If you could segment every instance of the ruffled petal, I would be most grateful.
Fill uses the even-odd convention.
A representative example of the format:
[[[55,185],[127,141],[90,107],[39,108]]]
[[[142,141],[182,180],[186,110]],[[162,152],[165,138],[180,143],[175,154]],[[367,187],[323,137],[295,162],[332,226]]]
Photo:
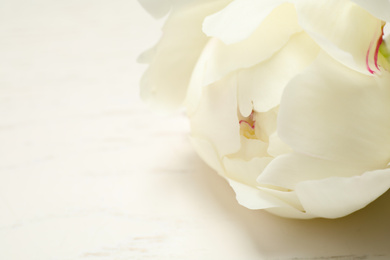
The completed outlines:
[[[218,40],[214,38],[211,38],[206,45],[201,54],[192,73],[188,88],[187,94],[185,99],[185,103],[189,116],[196,110],[199,104],[202,94],[203,88],[207,86],[205,83],[205,75],[207,71],[207,62],[211,57],[213,52],[218,44]]]
[[[278,6],[287,1],[283,0],[264,0],[260,1],[256,0],[235,0],[224,9],[206,18],[203,25],[203,31],[209,36],[217,37],[226,44],[230,44],[238,42],[250,36],[267,16]]]
[[[294,208],[301,212],[304,212],[304,210],[295,192],[296,191],[283,191],[271,188],[268,188],[263,186],[257,188],[259,189],[266,192],[271,195],[285,202]]]
[[[276,157],[264,170],[257,180],[260,185],[270,185],[284,189],[294,190],[297,184],[303,181],[312,180],[319,180],[331,177],[349,177],[361,174],[368,169],[362,168],[355,164],[320,159],[296,153],[293,152]]]
[[[233,0],[138,0],[138,1],[144,9],[148,11],[153,17],[157,19],[161,18],[167,14],[172,10],[177,10],[183,8],[196,8],[197,5],[201,5],[210,2],[219,2],[217,1],[228,3],[232,1]]]
[[[278,107],[274,107],[274,108],[269,110],[266,112],[256,112],[255,115],[255,132],[257,137],[261,140],[268,143],[270,135],[271,135],[276,131],[277,127],[277,123]]]
[[[219,158],[214,146],[208,141],[203,139],[192,136],[191,135],[190,140],[195,150],[202,160],[207,163],[207,164],[221,175],[224,175],[224,171],[221,162],[220,158]]]
[[[254,187],[258,186],[256,180],[263,170],[273,158],[269,157],[261,157],[263,158],[256,157],[248,161],[246,161],[240,158],[234,158],[224,157],[223,162],[224,167],[226,172],[226,177],[235,181]]]
[[[214,43],[213,50],[207,60],[205,66],[207,69],[204,78],[204,84],[207,85],[220,79],[229,73],[238,69],[248,68],[257,64],[269,58],[287,43],[292,35],[302,30],[298,24],[296,13],[293,4],[285,4],[278,7],[257,27],[253,34],[244,40],[234,44],[228,45],[219,40]],[[260,3],[263,1],[255,1]]]
[[[207,140],[213,144],[220,159],[221,158],[226,155],[236,153],[240,148],[240,129],[237,111],[237,92],[236,75],[232,74],[224,79],[204,88],[199,104],[198,109],[190,116],[191,124],[192,136]]]
[[[383,168],[390,161],[390,73],[385,72],[379,77],[365,76],[342,65],[323,53],[306,71],[292,80],[286,88],[281,101],[278,118],[278,134],[283,141],[299,153],[328,160],[350,163],[373,169]]]
[[[238,77],[239,91],[238,95],[239,101],[239,107],[242,115],[247,116],[253,109],[258,112],[265,112],[278,105],[279,105],[283,91],[288,82],[311,63],[312,63],[319,53],[319,47],[306,33],[302,32],[294,35],[282,49],[275,54],[269,59],[249,69],[241,70]]]
[[[336,218],[345,216],[366,206],[388,190],[390,186],[390,169],[381,169],[383,170],[378,170],[367,172],[360,176],[356,176],[348,178],[340,177],[335,177],[322,180],[301,182],[297,185],[296,192],[303,206],[307,213],[327,218]]]
[[[171,8],[172,0],[138,0],[138,1],[142,6],[145,9],[155,18],[157,19],[162,17],[166,15],[169,11]]]
[[[385,21],[390,22],[390,1],[386,0],[374,0],[376,1],[370,0],[351,0],[360,6],[365,9],[373,15],[378,18]]]
[[[283,154],[292,152],[292,151],[291,147],[290,147],[280,139],[276,132],[269,136],[269,145],[267,150],[268,154],[274,157],[278,156]]]
[[[291,206],[285,202],[264,191],[260,190],[233,180],[228,179],[229,183],[234,190],[236,194],[236,199],[241,205],[250,209],[265,209],[279,207],[289,208],[298,211]]]
[[[229,158],[238,158],[242,159],[246,161],[250,161],[252,158],[257,157],[262,157],[267,156],[267,149],[268,145],[267,143],[260,140],[254,139],[249,139],[241,135],[240,134],[241,146],[240,150],[237,153],[231,154],[230,153]]]
[[[152,63],[141,79],[141,96],[150,106],[170,110],[176,108],[181,105],[186,95],[187,88],[191,74],[202,50],[208,39],[201,30],[201,25],[204,17],[212,13],[226,5],[228,1],[212,1],[212,2],[187,8],[182,8],[177,11],[173,11],[167,20],[163,30],[163,35],[157,46],[148,55],[144,55],[143,59]]]
[[[304,212],[298,210],[294,208],[282,207],[274,207],[276,208],[272,208],[264,209],[268,212],[281,217],[297,219],[307,219],[318,218],[318,216]]]
[[[372,74],[380,71],[377,67],[375,55],[378,42],[382,35],[382,28],[383,22],[379,19],[375,17],[362,8],[348,0],[318,0],[314,1],[308,0],[298,0],[296,4],[299,22],[305,31],[331,56],[343,64],[364,74]]]

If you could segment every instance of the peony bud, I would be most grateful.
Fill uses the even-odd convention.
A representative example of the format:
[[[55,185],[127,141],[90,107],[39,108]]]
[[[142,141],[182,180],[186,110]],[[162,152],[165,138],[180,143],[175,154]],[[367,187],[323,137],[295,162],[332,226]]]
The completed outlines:
[[[237,0],[233,1],[190,1],[186,4],[172,4],[172,10],[165,27],[163,37],[154,50],[154,56],[150,58],[150,66],[143,79],[142,86],[143,97],[150,103],[170,109],[185,104],[191,124],[191,141],[201,158],[227,180],[235,191],[240,204],[251,209],[263,209],[281,216],[295,218],[337,218],[347,215],[364,207],[389,189],[390,185],[390,62],[389,41],[383,39],[385,23],[390,21],[390,4],[358,0],[289,0]]]

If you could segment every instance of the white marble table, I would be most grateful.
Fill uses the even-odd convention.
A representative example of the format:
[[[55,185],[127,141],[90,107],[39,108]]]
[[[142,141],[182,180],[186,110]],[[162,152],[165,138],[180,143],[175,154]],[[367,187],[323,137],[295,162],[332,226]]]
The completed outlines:
[[[188,124],[182,112],[167,116],[156,115],[149,111],[138,98],[138,80],[144,68],[133,61],[143,49],[151,46],[159,36],[159,25],[143,11],[135,0],[113,0],[109,1],[81,0],[54,1],[44,0],[1,0],[0,8],[0,260],[59,260],[82,259],[104,260],[119,259],[222,259],[226,260],[283,259],[390,259],[390,192],[363,210],[343,219],[299,221],[279,218],[261,211],[251,211],[238,205],[228,184],[205,165],[193,151],[187,138]]]

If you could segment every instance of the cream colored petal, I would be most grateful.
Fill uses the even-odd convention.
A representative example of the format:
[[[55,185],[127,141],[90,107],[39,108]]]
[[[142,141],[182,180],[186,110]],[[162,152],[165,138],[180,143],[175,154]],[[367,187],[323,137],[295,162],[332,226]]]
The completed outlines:
[[[296,191],[285,191],[274,189],[271,187],[262,186],[260,187],[256,187],[259,189],[266,192],[271,195],[285,202],[290,205],[294,208],[303,213],[304,213],[304,210],[295,192]]]
[[[269,136],[269,145],[267,151],[268,154],[274,157],[276,157],[280,155],[292,152],[292,149],[287,144],[283,142],[277,134],[277,131]]]
[[[297,210],[281,200],[263,191],[241,183],[228,179],[229,183],[234,190],[236,194],[236,199],[241,205],[250,209],[266,209],[270,208],[283,207],[290,208],[297,211]]]
[[[268,145],[267,143],[257,139],[249,139],[241,135],[240,134],[241,145],[240,149],[238,152],[229,155],[229,158],[239,158],[248,161],[255,157],[261,157],[268,156],[267,151]]]
[[[173,0],[138,0],[138,1],[142,6],[144,8],[154,17],[156,18],[160,18],[167,14],[171,8],[171,3],[172,5]]]
[[[274,133],[276,131],[277,127],[277,123],[278,107],[274,107],[266,112],[256,112],[255,115],[255,131],[257,138],[263,141],[268,143],[270,135]]]
[[[219,44],[217,39],[211,38],[206,45],[201,54],[197,62],[192,74],[188,88],[187,95],[186,94],[185,104],[187,109],[187,113],[190,115],[196,111],[200,101],[202,94],[203,88],[207,86],[205,83],[205,76],[207,69],[207,63],[216,47]]]
[[[230,44],[238,42],[250,36],[267,16],[278,6],[284,2],[283,0],[265,0],[261,1],[255,0],[235,0],[224,9],[206,18],[203,25],[203,30],[207,35],[219,38],[226,44]]]
[[[293,4],[283,4],[275,9],[259,26],[256,25],[256,29],[253,34],[244,40],[234,44],[228,45],[219,40],[213,47],[213,50],[205,65],[206,70],[204,84],[207,85],[220,79],[229,73],[238,69],[244,68],[248,68],[271,57],[276,52],[286,44],[291,36],[297,32],[301,31],[301,28],[299,27],[295,10]],[[260,3],[263,1],[255,1]],[[231,33],[234,34],[233,30]]]
[[[302,32],[294,35],[282,49],[275,54],[269,59],[251,68],[240,71],[238,79],[239,89],[239,105],[241,113],[246,117],[252,110],[252,104],[255,111],[260,112],[265,112],[278,105],[279,105],[282,94],[285,87],[289,81],[306,67],[313,62],[319,52],[319,47],[306,33]]]
[[[193,69],[198,58],[208,39],[201,30],[201,25],[204,17],[218,10],[227,4],[226,1],[214,1],[203,4],[194,6],[190,8],[182,8],[177,11],[173,11],[167,20],[163,30],[163,36],[155,48],[153,57],[149,57],[145,60],[149,60],[151,64],[141,79],[141,97],[151,106],[169,110],[176,108],[181,105],[185,97],[190,77]]]
[[[236,75],[232,74],[224,79],[204,88],[199,104],[198,108],[194,113],[190,115],[192,135],[209,141],[214,145],[219,157],[221,158],[226,155],[236,153],[240,148],[240,129],[237,111],[237,96]]]
[[[256,180],[263,170],[273,158],[269,157],[261,157],[263,158],[256,157],[248,161],[244,160],[240,158],[235,158],[223,157],[223,163],[226,173],[226,177],[228,178],[253,187],[257,186]]]
[[[186,99],[187,108],[190,114],[197,108],[203,87],[219,80],[230,73],[238,69],[251,67],[260,62],[269,58],[283,46],[289,39],[291,35],[301,30],[297,22],[296,14],[292,5],[282,5],[275,10],[263,23],[252,36],[242,42],[228,46],[224,44],[219,40],[215,38],[210,39],[203,51],[196,65],[191,78]],[[249,108],[244,110],[250,114],[252,107],[245,104]],[[279,19],[282,15],[285,19]],[[267,41],[263,41],[266,37]]]
[[[212,168],[218,172],[219,174],[224,176],[224,170],[221,164],[221,159],[219,158],[214,146],[208,141],[197,137],[192,136],[191,135],[190,140],[195,150],[200,157],[205,162]]]
[[[304,212],[298,210],[294,208],[284,207],[276,207],[274,208],[264,209],[268,212],[281,217],[297,219],[309,219],[318,218],[318,216]]]
[[[390,1],[388,0],[374,0],[376,1],[370,0],[351,0],[360,6],[365,9],[373,15],[378,18],[385,21],[390,22]]]
[[[178,10],[182,8],[196,8],[197,5],[201,5],[206,3],[209,2],[224,2],[227,4],[233,0],[138,0],[142,7],[148,11],[154,18],[160,18],[166,15],[169,11],[174,10]]]
[[[372,15],[362,8],[348,0],[318,0],[314,1],[308,0],[298,0],[296,4],[298,14],[299,22],[303,28],[327,53],[337,60],[345,65],[362,73],[369,74],[376,73],[380,69],[376,68],[375,55],[376,48],[378,41],[382,34],[382,21]]]
[[[300,153],[327,160],[344,162],[358,165],[369,168],[383,168],[390,159],[390,73],[385,72],[379,77],[367,76],[351,70],[335,61],[324,53],[302,74],[293,79],[285,89],[279,111],[278,120],[278,134],[282,140],[296,151]]]
[[[306,155],[295,153],[288,153],[277,157],[267,166],[257,180],[260,185],[271,185],[285,189],[294,190],[297,185],[301,182],[309,180],[319,180],[331,177],[349,177],[359,175],[367,170],[355,164],[343,162],[339,162],[314,158]]]
[[[336,218],[345,216],[364,207],[376,199],[389,189],[390,185],[390,169],[383,169],[374,171],[367,172],[362,175],[348,178],[336,177],[315,181],[309,181],[303,182],[297,185],[296,192],[301,202],[307,213],[316,215],[327,218]]]

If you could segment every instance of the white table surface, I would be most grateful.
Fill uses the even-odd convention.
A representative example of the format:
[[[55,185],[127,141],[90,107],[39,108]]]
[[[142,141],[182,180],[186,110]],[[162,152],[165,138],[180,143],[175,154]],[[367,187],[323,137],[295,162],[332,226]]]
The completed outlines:
[[[108,1],[86,0],[11,0],[0,0],[0,260],[58,260],[81,259],[105,260],[118,259],[221,259],[228,260],[279,259],[390,259],[390,192],[365,209],[343,219],[299,221],[279,218],[262,211],[252,211],[237,205],[234,194],[226,182],[204,164],[193,151],[188,140],[188,123],[182,111],[168,116],[160,116],[149,111],[139,99],[138,81],[145,67],[135,63],[135,59],[142,50],[153,45],[158,38],[160,24],[143,11],[135,0],[114,0]]]

